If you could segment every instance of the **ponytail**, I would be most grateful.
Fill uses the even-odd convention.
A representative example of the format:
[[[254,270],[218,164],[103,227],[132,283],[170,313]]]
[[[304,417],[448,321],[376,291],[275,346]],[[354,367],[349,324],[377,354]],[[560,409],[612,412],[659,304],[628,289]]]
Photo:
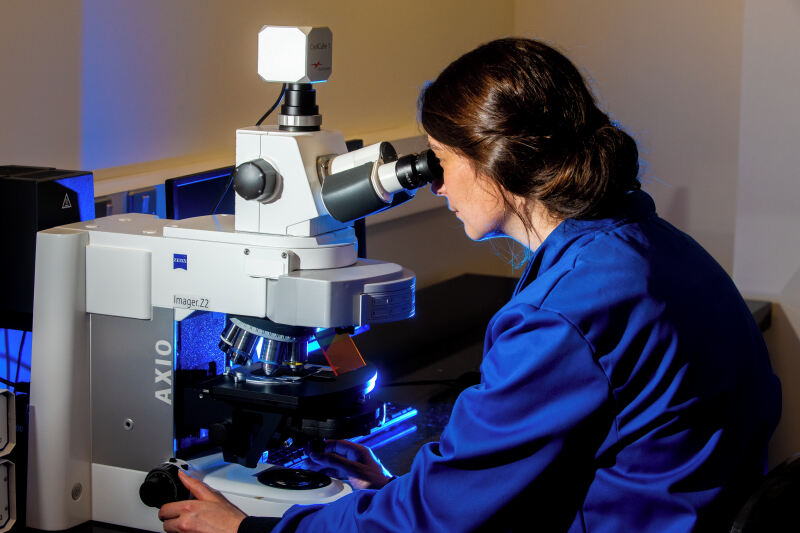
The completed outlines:
[[[638,152],[635,141],[599,110],[581,75],[570,61],[557,51],[535,40],[509,38],[490,42],[466,54],[452,63],[421,92],[418,103],[420,122],[430,136],[468,158],[477,171],[499,185],[507,206],[530,228],[528,217],[519,211],[507,195],[538,201],[554,216],[561,218],[596,218],[615,214],[626,192],[641,188],[638,179]]]

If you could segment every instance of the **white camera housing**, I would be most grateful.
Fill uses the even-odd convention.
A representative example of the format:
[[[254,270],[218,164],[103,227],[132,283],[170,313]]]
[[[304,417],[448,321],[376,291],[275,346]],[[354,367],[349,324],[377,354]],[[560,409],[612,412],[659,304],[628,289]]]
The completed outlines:
[[[265,81],[284,83],[310,83],[327,81],[332,71],[332,32],[328,27],[264,26],[258,34],[258,73]]]

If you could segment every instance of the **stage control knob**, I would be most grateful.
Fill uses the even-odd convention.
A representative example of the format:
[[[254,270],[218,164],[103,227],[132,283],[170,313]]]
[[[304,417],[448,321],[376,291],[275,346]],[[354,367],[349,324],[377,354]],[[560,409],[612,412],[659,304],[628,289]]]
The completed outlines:
[[[171,458],[170,462],[164,463],[153,469],[148,473],[139,490],[140,499],[146,506],[158,508],[167,503],[189,499],[190,494],[178,477],[179,468],[188,469],[188,464]]]
[[[236,167],[232,174],[234,191],[246,200],[253,200],[261,202],[266,202],[272,199],[277,191],[280,177],[276,170],[271,164],[261,158],[243,163]]]

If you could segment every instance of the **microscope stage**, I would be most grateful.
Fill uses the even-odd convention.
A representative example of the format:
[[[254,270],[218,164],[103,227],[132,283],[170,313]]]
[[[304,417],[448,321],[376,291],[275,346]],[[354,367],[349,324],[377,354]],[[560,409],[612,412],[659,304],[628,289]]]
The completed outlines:
[[[236,369],[231,373],[213,377],[198,384],[198,387],[208,392],[216,399],[232,403],[239,403],[272,408],[284,408],[292,410],[311,408],[335,409],[352,406],[353,402],[364,398],[368,384],[376,375],[375,367],[369,364],[358,369],[336,376],[329,372],[310,374],[295,381],[284,381],[272,380],[264,374],[260,364],[251,365],[244,370]]]

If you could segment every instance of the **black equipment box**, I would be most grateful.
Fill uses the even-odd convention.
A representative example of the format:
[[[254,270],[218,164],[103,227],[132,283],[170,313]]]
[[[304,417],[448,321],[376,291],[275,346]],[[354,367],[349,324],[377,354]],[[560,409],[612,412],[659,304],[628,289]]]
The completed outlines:
[[[91,172],[58,169],[52,168],[10,165],[0,166],[0,230],[2,237],[0,292],[0,328],[31,331],[33,298],[36,232],[53,227],[94,218],[93,177]]]

